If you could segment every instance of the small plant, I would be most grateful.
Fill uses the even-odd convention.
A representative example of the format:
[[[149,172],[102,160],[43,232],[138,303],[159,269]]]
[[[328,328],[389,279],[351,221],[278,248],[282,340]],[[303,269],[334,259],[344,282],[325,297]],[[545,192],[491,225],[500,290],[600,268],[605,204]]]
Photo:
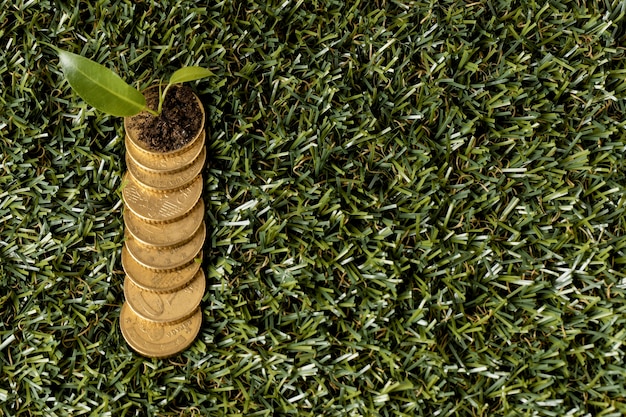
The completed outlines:
[[[197,66],[183,67],[173,73],[164,89],[160,90],[158,109],[154,110],[148,107],[144,95],[127,83],[118,75],[106,67],[83,56],[55,48],[58,54],[60,67],[73,90],[90,105],[103,112],[116,116],[125,117],[135,115],[145,110],[155,116],[160,116],[164,101],[170,87],[174,85],[197,80],[213,75],[211,71],[205,68]]]

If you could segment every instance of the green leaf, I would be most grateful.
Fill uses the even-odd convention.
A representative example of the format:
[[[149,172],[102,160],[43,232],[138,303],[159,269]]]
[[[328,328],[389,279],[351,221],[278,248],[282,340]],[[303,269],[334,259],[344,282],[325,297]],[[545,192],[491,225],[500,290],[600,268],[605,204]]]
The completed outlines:
[[[132,116],[142,111],[146,106],[146,101],[142,94],[109,69],[89,59],[73,53],[61,50],[57,50],[60,59],[59,64],[70,85],[79,96],[89,104],[102,112],[121,117]]]
[[[194,81],[214,75],[211,71],[205,68],[197,66],[191,66],[182,68],[174,72],[170,78],[169,83],[172,84],[178,84],[186,82]]]

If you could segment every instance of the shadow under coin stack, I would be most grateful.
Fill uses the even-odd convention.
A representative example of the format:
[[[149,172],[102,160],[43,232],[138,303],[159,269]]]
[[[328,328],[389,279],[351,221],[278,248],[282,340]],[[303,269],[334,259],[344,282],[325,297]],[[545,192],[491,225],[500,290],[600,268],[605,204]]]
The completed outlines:
[[[205,131],[201,131],[197,137],[180,149],[165,153],[148,150],[137,138],[136,132],[126,125],[126,155],[127,171],[123,190],[125,234],[125,244],[122,250],[122,263],[126,276],[124,283],[125,302],[120,312],[120,327],[125,340],[137,352],[147,357],[162,358],[174,355],[189,347],[199,332],[202,319],[200,303],[205,291],[205,276],[201,267],[202,251],[206,235],[206,227],[204,221],[204,204],[201,197],[203,184],[202,171],[206,160]]]

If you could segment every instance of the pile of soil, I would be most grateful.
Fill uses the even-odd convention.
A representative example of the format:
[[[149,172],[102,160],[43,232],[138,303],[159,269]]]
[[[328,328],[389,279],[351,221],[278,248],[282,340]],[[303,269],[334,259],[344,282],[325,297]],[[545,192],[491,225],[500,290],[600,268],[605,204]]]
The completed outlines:
[[[191,89],[185,86],[173,86],[168,91],[164,101],[161,114],[157,117],[145,111],[130,118],[130,126],[140,132],[138,138],[149,149],[158,152],[168,152],[181,148],[192,140],[201,129],[202,117],[200,106]],[[144,94],[149,108],[157,110],[159,101],[159,88],[152,88]]]

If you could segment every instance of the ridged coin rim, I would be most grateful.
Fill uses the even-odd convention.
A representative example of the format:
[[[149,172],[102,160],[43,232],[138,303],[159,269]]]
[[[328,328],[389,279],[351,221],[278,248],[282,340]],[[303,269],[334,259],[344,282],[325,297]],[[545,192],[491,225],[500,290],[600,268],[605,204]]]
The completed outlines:
[[[121,259],[126,278],[131,280],[139,287],[147,291],[162,293],[168,293],[176,291],[186,286],[194,278],[198,271],[202,266],[203,251],[199,251],[198,255],[187,264],[177,269],[169,271],[162,271],[152,270],[144,267],[135,260],[130,254],[124,244],[122,251]],[[176,284],[171,283],[176,282]]]
[[[194,259],[202,249],[204,245],[206,237],[206,226],[203,220],[202,225],[193,237],[189,241],[179,245],[167,247],[158,247],[147,245],[143,245],[137,241],[129,234],[124,235],[126,238],[125,245],[129,253],[139,264],[148,269],[162,271],[175,270],[184,266]],[[172,262],[172,258],[177,260]],[[176,258],[180,255],[180,259]]]
[[[148,222],[140,218],[131,209],[124,210],[123,216],[125,229],[135,239],[143,245],[149,245],[159,247],[164,247],[173,246],[185,243],[192,238],[202,225],[204,218],[204,202],[201,198],[196,205],[187,213],[179,218],[169,222],[163,223],[158,223]],[[167,241],[166,239],[175,235],[175,232],[186,226],[188,222],[192,222],[191,227],[192,231],[188,235],[176,240]],[[149,234],[155,233],[145,233],[145,228],[153,228],[159,226],[162,230],[158,241],[153,237],[151,241]]]
[[[145,188],[138,184],[134,178],[127,172],[124,176],[123,181],[122,196],[126,207],[143,220],[154,223],[165,223],[173,221],[183,216],[191,210],[202,196],[203,182],[201,173],[185,187],[166,193],[158,193]],[[187,203],[183,205],[180,201],[186,201]],[[149,206],[150,210],[145,209]],[[134,193],[135,197],[131,198]]]
[[[126,155],[131,159],[141,168],[147,171],[157,174],[172,174],[185,169],[190,164],[199,156],[203,149],[206,149],[206,134],[204,128],[201,133],[200,140],[196,141],[191,147],[180,154],[171,156],[165,156],[158,154],[148,154],[137,148],[132,141],[126,140]],[[172,165],[164,167],[159,163],[165,163]],[[179,162],[181,160],[184,162]]]
[[[169,192],[184,188],[194,180],[202,171],[206,163],[207,152],[204,148],[198,157],[186,167],[173,173],[155,173],[144,170],[132,161],[128,154],[126,157],[127,171],[139,185],[149,190],[159,193]]]

